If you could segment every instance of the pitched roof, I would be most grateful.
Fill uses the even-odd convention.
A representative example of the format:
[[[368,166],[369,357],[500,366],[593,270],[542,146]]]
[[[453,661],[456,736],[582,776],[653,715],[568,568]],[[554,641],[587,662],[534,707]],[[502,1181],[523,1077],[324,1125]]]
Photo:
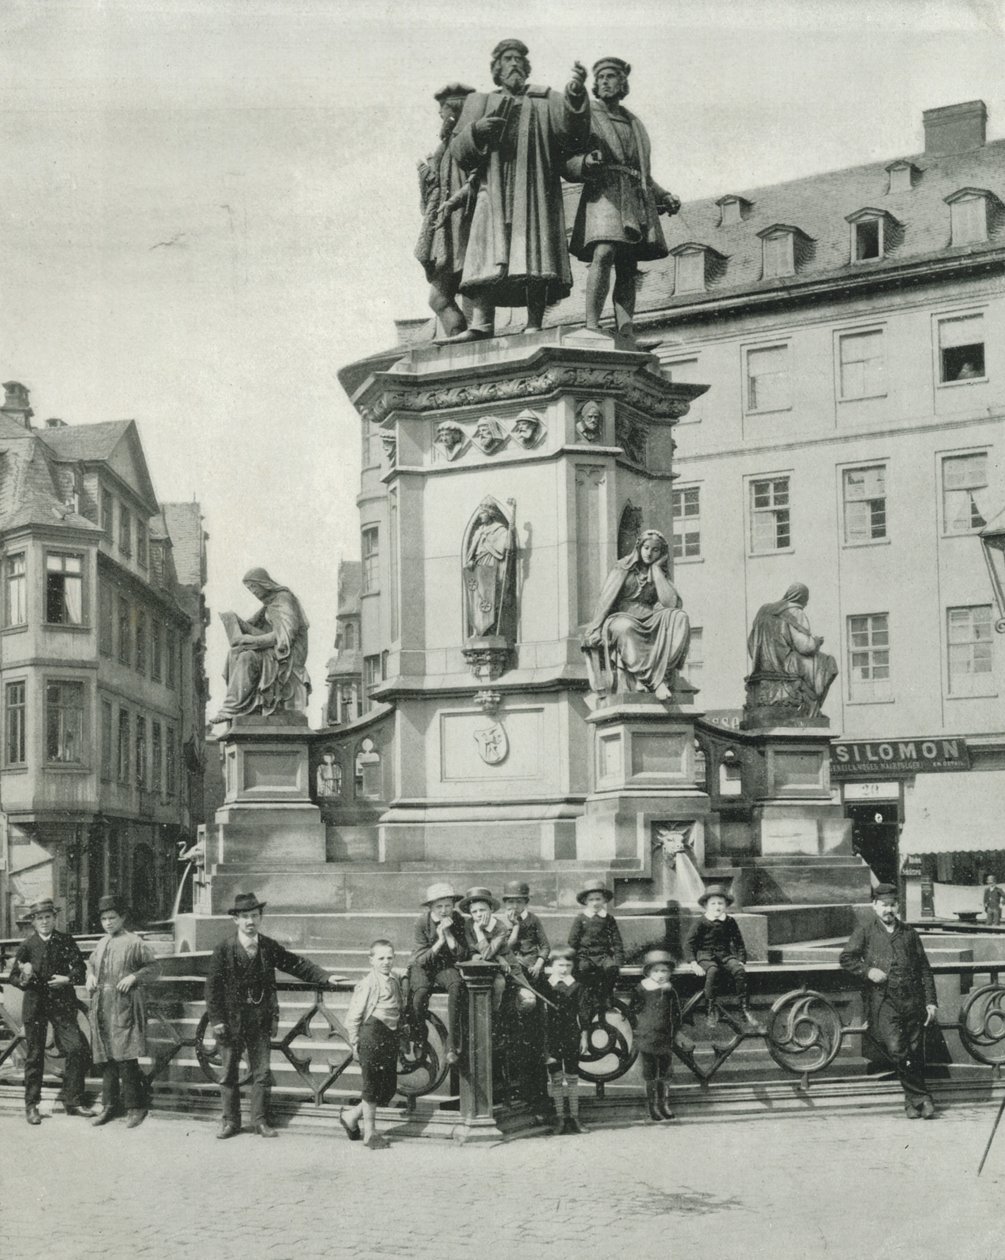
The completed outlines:
[[[56,454],[59,459],[78,460],[87,462],[105,460],[109,458],[134,420],[120,420],[81,425],[68,425],[51,429],[45,428],[34,430]]]
[[[167,533],[171,540],[174,561],[179,584],[200,588],[204,582],[204,554],[203,521],[200,504],[194,502],[163,503],[158,518],[163,520]]]
[[[67,470],[60,467],[45,444],[40,441],[38,432],[18,427],[17,436],[0,436],[0,525],[6,530],[32,525],[50,526],[60,524],[99,532],[99,526],[72,509],[74,478],[66,476]]]

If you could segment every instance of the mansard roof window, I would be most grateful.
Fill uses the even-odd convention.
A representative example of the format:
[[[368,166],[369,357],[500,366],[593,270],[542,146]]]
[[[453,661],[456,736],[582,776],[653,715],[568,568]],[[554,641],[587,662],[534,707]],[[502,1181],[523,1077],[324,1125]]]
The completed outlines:
[[[670,252],[675,258],[675,294],[704,292],[709,282],[715,279],[722,273],[727,260],[722,254],[710,247],[696,242],[687,242],[673,248]]]
[[[920,178],[922,173],[920,168],[907,159],[899,159],[888,164],[885,168],[887,172],[889,182],[887,191],[889,195],[911,191]]]
[[[762,239],[762,279],[779,278],[794,275],[811,254],[814,242],[807,234],[797,227],[785,224],[774,224],[756,234]]]
[[[944,198],[951,211],[951,246],[957,246],[984,242],[988,239],[990,218],[994,208],[1000,204],[989,190],[972,187],[964,187]]]
[[[845,217],[850,226],[850,258],[853,263],[876,261],[883,258],[898,242],[900,225],[888,212],[872,207],[865,207]]]
[[[720,227],[728,227],[738,225],[749,216],[753,209],[753,203],[739,195],[727,194],[717,200],[715,204],[720,208]]]

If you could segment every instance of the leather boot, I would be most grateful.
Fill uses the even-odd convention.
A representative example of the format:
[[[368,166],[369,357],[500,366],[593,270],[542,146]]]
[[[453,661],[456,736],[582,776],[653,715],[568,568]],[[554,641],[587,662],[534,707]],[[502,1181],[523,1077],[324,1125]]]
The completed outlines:
[[[741,1015],[746,1023],[754,1029],[758,1031],[764,1031],[760,1023],[750,1010],[747,1001],[743,1000],[740,1004]]]
[[[26,1107],[26,1122],[30,1125],[35,1126],[41,1124],[41,1117],[37,1105],[31,1105]]]
[[[100,1127],[107,1124],[113,1119],[114,1113],[114,1107],[110,1106],[104,1106],[100,1111],[91,1121],[93,1127]]]
[[[569,1086],[569,1096],[568,1100],[569,1110],[569,1117],[567,1131],[573,1134],[584,1134],[590,1132],[589,1128],[579,1121],[579,1105],[578,1082],[574,1081]]]
[[[652,1081],[646,1081],[646,1092],[647,1108],[650,1119],[655,1122],[660,1122],[664,1118],[658,1106],[657,1089],[656,1083]]]
[[[668,1086],[666,1080],[660,1080],[656,1082],[657,1090],[657,1105],[663,1119],[669,1121],[676,1118],[669,1101]]]

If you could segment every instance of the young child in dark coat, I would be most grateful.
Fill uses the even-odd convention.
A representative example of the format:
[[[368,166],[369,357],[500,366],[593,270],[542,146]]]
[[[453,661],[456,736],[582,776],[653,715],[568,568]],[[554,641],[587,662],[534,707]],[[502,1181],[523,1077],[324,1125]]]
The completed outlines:
[[[671,981],[675,963],[671,955],[664,950],[649,950],[643,958],[643,978],[631,997],[630,1012],[634,1017],[634,1043],[639,1050],[650,1118],[655,1121],[670,1120],[675,1118],[669,1102],[667,1082],[671,1074],[674,1031],[681,1018],[681,1008]]]
[[[589,1016],[606,1011],[612,1004],[619,970],[625,961],[625,953],[620,931],[614,917],[606,907],[614,895],[600,879],[589,882],[577,895],[577,900],[584,908],[584,912],[576,916],[571,927],[568,942],[575,954],[577,977],[587,991]]]
[[[548,1065],[556,1114],[553,1131],[556,1135],[589,1132],[579,1121],[579,1058],[587,1050],[588,992],[573,974],[575,954],[571,947],[565,946],[552,949],[550,971],[545,987],[551,1006],[547,1008]]]
[[[734,899],[721,885],[711,885],[698,900],[704,911],[703,917],[697,921],[688,936],[686,944],[686,954],[696,974],[704,977],[704,992],[708,1022],[714,1023],[717,1017],[715,999],[720,971],[725,971],[732,981],[744,1019],[754,1027],[760,1027],[748,1007],[746,966],[747,955],[741,931],[735,919],[726,913],[727,905],[732,904]]]

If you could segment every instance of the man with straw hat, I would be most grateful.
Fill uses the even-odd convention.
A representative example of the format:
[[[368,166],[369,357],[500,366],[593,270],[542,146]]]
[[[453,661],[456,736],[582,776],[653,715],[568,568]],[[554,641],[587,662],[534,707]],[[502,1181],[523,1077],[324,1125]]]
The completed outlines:
[[[464,984],[456,965],[468,957],[462,916],[457,912],[457,903],[462,899],[448,882],[435,882],[427,888],[422,902],[423,910],[415,924],[409,970],[409,985],[411,997],[411,1022],[413,1042],[421,1049],[426,1039],[426,1021],[431,993],[434,985],[445,989],[447,994],[449,1043],[446,1058],[449,1065],[458,1062],[462,1046],[461,1023]]]

